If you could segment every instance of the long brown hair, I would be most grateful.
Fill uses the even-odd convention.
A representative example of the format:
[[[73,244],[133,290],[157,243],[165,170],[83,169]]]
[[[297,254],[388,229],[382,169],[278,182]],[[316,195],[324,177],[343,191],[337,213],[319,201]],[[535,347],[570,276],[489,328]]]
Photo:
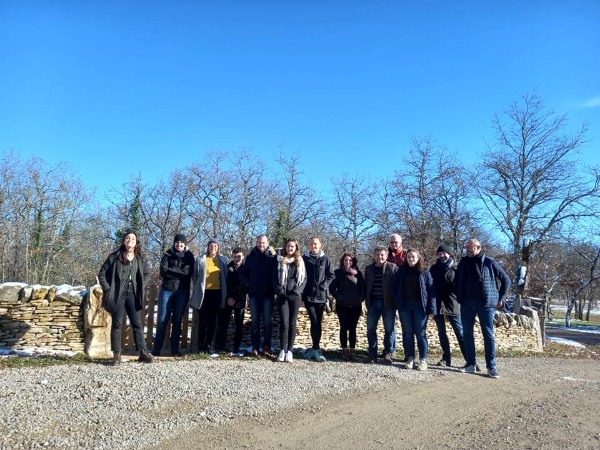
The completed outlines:
[[[419,251],[415,249],[411,248],[410,248],[406,250],[406,254],[407,256],[409,252],[414,252],[417,256],[417,262],[414,267],[419,271],[417,272],[422,272],[425,270],[423,262],[423,258]],[[406,258],[404,264],[407,268],[411,268],[410,267],[408,263],[408,258]]]
[[[127,249],[125,245],[125,239],[128,235],[133,234],[136,238],[136,244],[134,248],[134,253],[136,257],[141,257],[142,252],[141,247],[141,243],[138,235],[133,231],[129,231],[124,234],[122,239],[121,244],[118,250],[119,254],[119,261],[123,264],[130,264],[130,262],[127,258]]]
[[[290,238],[288,239],[287,239],[283,247],[282,252],[284,257],[293,257],[294,259],[294,264],[297,268],[298,267],[300,263],[301,254],[300,256],[299,242],[295,239]],[[290,241],[294,243],[296,247],[295,251],[292,255],[288,255],[287,252],[287,245]]]

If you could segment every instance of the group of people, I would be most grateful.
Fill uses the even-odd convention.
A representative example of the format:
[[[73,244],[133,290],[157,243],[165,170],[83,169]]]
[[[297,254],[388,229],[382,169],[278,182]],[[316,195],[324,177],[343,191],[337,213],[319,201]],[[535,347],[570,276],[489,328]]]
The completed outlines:
[[[195,257],[188,248],[185,234],[176,234],[171,248],[162,256],[160,264],[161,287],[158,299],[158,325],[152,353],[145,346],[140,314],[147,272],[138,237],[132,232],[125,235],[119,249],[109,255],[100,270],[99,279],[103,292],[103,306],[112,315],[111,344],[114,355],[112,364],[119,365],[121,358],[121,323],[125,313],[129,316],[140,361],[150,362],[161,353],[168,321],[172,326],[170,340],[171,355],[178,356],[183,317],[189,305],[197,310],[198,348],[201,352],[224,351],[231,315],[235,322],[233,352],[240,355],[245,309],[250,306],[252,355],[272,357],[272,315],[276,305],[280,319],[280,350],[276,357],[279,362],[293,362],[293,351],[299,307],[303,301],[309,318],[312,347],[306,354],[306,358],[321,362],[326,360],[320,347],[323,314],[330,294],[335,300],[340,327],[340,344],[344,360],[355,360],[358,321],[366,308],[368,352],[370,364],[378,361],[377,323],[382,319],[384,331],[382,361],[391,365],[396,349],[396,317],[400,318],[405,367],[426,371],[428,351],[426,328],[429,318],[436,322],[442,353],[438,366],[451,367],[452,355],[445,321],[450,322],[466,364],[460,369],[471,374],[480,371],[475,355],[474,326],[477,315],[484,340],[485,357],[488,376],[497,378],[493,321],[495,308],[501,307],[510,286],[510,279],[495,260],[484,255],[479,240],[469,239],[465,245],[466,255],[457,266],[450,247],[441,244],[437,250],[437,261],[429,268],[425,267],[422,254],[414,248],[403,249],[401,235],[392,234],[388,246],[377,246],[373,253],[373,263],[366,266],[363,275],[353,254],[345,253],[341,256],[338,269],[334,269],[317,236],[309,240],[309,250],[301,255],[299,242],[289,238],[277,253],[270,245],[266,235],[258,236],[254,247],[246,258],[242,248],[233,248],[231,262],[221,255],[218,240],[209,240],[206,251]],[[415,338],[419,357],[416,361]]]

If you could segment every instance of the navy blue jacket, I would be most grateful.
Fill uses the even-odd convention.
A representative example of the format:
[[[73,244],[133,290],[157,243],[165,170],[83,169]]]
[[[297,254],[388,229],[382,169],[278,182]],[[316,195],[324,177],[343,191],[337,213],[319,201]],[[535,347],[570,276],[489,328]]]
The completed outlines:
[[[419,284],[423,309],[426,314],[436,314],[436,296],[432,277],[429,271],[425,270],[419,274]],[[404,278],[408,267],[405,263],[396,272],[393,282],[393,290],[397,309],[401,310],[405,308],[407,301],[404,297]]]
[[[276,270],[276,259],[270,248],[267,248],[264,253],[260,252],[255,246],[246,258],[240,278],[248,288],[250,297],[256,297],[260,298],[273,296],[273,271]]]
[[[481,258],[477,258],[480,264],[479,267],[481,274],[481,280],[479,280],[481,287],[481,291],[478,298],[467,299],[465,296],[465,285],[467,276],[466,271],[468,270],[469,256],[462,258],[458,266],[455,279],[456,281],[456,289],[457,301],[462,304],[466,300],[475,300],[483,303],[484,307],[496,307],[500,301],[504,301],[506,295],[511,285],[510,279],[506,273],[494,259],[481,255]],[[500,287],[497,286],[499,281]]]

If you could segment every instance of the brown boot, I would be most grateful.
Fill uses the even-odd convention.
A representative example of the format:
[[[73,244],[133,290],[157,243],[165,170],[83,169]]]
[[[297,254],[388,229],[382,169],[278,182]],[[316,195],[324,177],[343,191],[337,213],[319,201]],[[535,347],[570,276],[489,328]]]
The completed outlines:
[[[120,364],[121,362],[121,352],[113,352],[113,360],[111,361],[111,365],[114,366],[116,366]]]
[[[151,353],[146,350],[148,349],[144,349],[140,351],[138,361],[141,362],[148,363],[152,363],[153,361],[153,357]]]
[[[263,350],[263,355],[267,358],[271,358],[271,355],[270,348],[265,346]]]
[[[350,358],[350,352],[348,348],[343,348],[342,351],[342,356],[343,360],[348,361]]]
[[[350,350],[349,348],[349,360],[352,361],[356,361],[355,349],[351,348]]]

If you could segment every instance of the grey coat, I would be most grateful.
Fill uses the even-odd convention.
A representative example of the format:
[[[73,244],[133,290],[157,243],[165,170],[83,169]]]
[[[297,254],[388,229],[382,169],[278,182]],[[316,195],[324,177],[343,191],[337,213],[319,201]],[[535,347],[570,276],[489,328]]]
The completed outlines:
[[[199,255],[195,261],[192,277],[193,285],[194,285],[191,299],[189,305],[194,308],[199,309],[201,308],[204,298],[206,278],[206,255]],[[227,285],[226,281],[228,269],[227,266],[228,263],[225,257],[218,255],[219,259],[220,272],[221,298],[221,308],[224,308],[226,304],[227,292]]]

